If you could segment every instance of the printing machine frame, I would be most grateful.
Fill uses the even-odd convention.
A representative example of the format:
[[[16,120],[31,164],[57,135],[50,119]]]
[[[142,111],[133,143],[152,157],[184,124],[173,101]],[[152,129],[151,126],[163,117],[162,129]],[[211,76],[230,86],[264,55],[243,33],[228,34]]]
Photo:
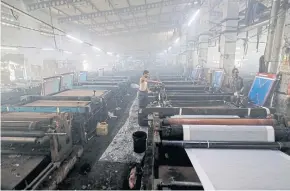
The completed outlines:
[[[144,108],[143,113],[149,114],[149,123],[147,145],[147,149],[145,153],[145,157],[143,163],[142,189],[150,190],[155,189],[169,188],[180,189],[202,190],[203,186],[200,182],[174,181],[167,183],[162,182],[158,173],[160,165],[175,166],[192,166],[192,165],[184,149],[183,144],[198,144],[197,148],[203,143],[180,141],[175,140],[182,140],[182,137],[173,134],[181,130],[176,125],[172,127],[165,125],[162,121],[166,120],[166,118],[175,115],[236,115],[246,120],[264,119],[269,117],[269,110],[272,116],[275,112],[275,109],[271,108],[270,109],[260,108],[249,108],[223,109],[215,108],[217,109],[195,108]],[[290,145],[288,141],[290,141],[290,128],[287,126],[288,122],[283,116],[274,115],[276,133],[275,131],[276,141],[285,141],[287,142],[278,142],[267,144],[269,147],[282,150],[282,151],[290,153]],[[264,146],[258,145],[264,143],[253,143],[248,147],[246,143],[241,143],[244,147],[250,148],[256,144],[253,148],[260,149]],[[226,148],[230,148],[231,144],[230,142],[223,145]],[[213,144],[221,144],[219,143],[213,142]],[[205,144],[209,144],[206,141]]]
[[[152,104],[145,108],[139,110],[138,117],[139,124],[142,126],[150,126],[148,131],[147,148],[143,163],[144,167],[142,181],[142,189],[162,189],[164,188],[202,190],[203,186],[200,182],[174,181],[167,183],[163,183],[159,176],[158,171],[160,165],[179,166],[192,166],[192,165],[183,147],[203,148],[212,144],[213,146],[218,145],[217,148],[235,148],[237,144],[241,147],[250,149],[254,148],[258,149],[265,148],[277,149],[290,154],[290,132],[289,123],[287,117],[275,114],[275,109],[271,108],[262,108],[269,96],[269,92],[273,91],[273,85],[268,86],[271,88],[266,88],[266,95],[262,104],[259,101],[249,108],[237,108],[240,106],[229,103],[229,99],[233,94],[222,93],[216,85],[212,87],[220,92],[214,94],[204,91],[206,88],[197,90],[192,88],[200,88],[197,86],[192,86],[190,91],[186,90],[187,87],[178,87],[173,84],[171,92],[179,92],[174,95],[167,94],[163,87],[157,87],[158,95],[152,96]],[[265,143],[259,143],[255,142],[249,143],[226,142],[222,143],[218,142],[198,142],[182,141],[182,126],[174,125],[166,125],[168,117],[175,115],[235,115],[245,122],[258,120],[268,121],[268,118],[273,118],[273,124],[275,131],[275,135],[276,141],[281,141],[283,142]],[[261,76],[264,78],[264,74],[258,74],[255,80]],[[272,82],[276,78],[267,76]],[[216,106],[224,105],[228,108],[220,108]],[[179,93],[180,90],[188,93]],[[251,89],[253,89],[255,82],[254,82]],[[184,120],[187,122],[192,120]],[[201,144],[205,143],[204,147]]]

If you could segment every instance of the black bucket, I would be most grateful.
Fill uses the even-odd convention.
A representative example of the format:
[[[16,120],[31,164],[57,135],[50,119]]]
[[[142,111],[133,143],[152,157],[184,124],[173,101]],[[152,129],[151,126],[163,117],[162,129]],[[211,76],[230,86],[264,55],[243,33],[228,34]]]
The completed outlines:
[[[139,153],[141,153],[145,152],[146,148],[146,144],[147,136],[146,132],[141,131],[137,131],[133,133],[133,138],[134,152]]]

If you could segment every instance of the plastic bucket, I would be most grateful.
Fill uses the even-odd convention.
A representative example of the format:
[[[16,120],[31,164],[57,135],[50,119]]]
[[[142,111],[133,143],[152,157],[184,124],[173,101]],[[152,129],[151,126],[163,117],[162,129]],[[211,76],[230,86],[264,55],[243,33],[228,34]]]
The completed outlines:
[[[146,133],[142,131],[137,131],[133,133],[133,138],[134,152],[139,153],[141,153],[145,152],[146,148],[147,133]]]

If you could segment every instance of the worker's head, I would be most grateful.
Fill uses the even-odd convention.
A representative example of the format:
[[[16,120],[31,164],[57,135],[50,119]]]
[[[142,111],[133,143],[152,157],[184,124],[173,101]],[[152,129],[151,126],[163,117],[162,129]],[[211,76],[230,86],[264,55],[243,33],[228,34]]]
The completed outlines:
[[[239,73],[239,70],[236,68],[235,67],[232,71],[232,76],[234,77],[238,77]]]
[[[144,70],[143,75],[146,79],[147,78],[149,77],[149,71],[148,70]]]

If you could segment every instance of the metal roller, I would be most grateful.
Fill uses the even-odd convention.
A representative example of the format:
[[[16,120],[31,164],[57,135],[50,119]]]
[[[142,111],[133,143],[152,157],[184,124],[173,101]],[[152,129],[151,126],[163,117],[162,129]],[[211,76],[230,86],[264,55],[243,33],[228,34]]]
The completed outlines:
[[[168,118],[163,120],[163,124],[166,125],[267,125],[272,126],[276,124],[276,121],[273,119],[198,119],[180,118]]]
[[[4,137],[41,137],[45,136],[45,132],[43,131],[1,131],[1,136]]]
[[[36,126],[37,122],[31,121],[1,121],[1,130],[13,130],[34,129]]]
[[[162,189],[163,188],[187,188],[191,190],[203,190],[203,187],[201,183],[199,182],[193,182],[177,181],[172,181],[169,183],[161,183],[157,185],[157,187]]]
[[[161,143],[164,146],[169,146],[186,148],[190,148],[211,149],[260,149],[271,149],[275,150],[288,149],[290,148],[290,142],[241,142],[237,141],[233,142],[219,141],[166,141],[166,140]]]
[[[1,142],[6,143],[36,143],[37,139],[36,137],[1,137]]]
[[[6,131],[1,131],[1,136],[6,137],[4,136],[8,137],[12,137],[10,136],[15,137],[42,137],[46,135],[57,135],[62,136],[67,134],[65,133],[58,132],[60,133],[52,132],[36,131],[10,131],[4,130]]]
[[[1,142],[6,143],[29,143],[40,144],[40,145],[45,143],[50,140],[49,136],[45,136],[41,138],[31,137],[1,137]]]
[[[185,135],[184,128],[182,125],[172,125],[169,127],[163,127],[160,135],[162,140],[184,140]],[[274,127],[274,133],[276,142],[277,141],[290,141],[290,128],[286,127]],[[252,127],[255,128],[257,127]]]

